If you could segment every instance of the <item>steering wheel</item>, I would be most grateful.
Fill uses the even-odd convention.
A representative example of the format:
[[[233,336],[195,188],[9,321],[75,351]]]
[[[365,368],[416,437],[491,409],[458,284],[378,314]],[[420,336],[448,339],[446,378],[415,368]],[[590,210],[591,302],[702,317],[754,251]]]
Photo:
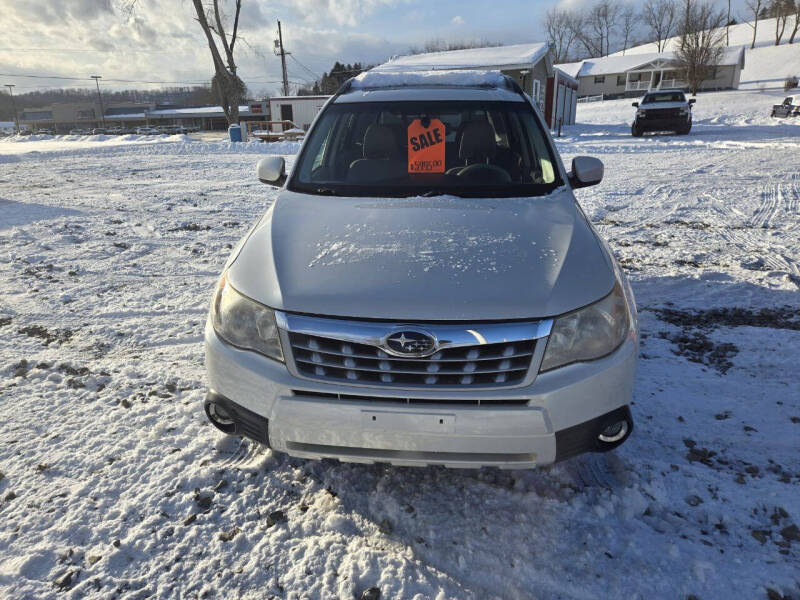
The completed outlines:
[[[460,170],[457,175],[459,178],[463,178],[471,182],[478,183],[495,183],[502,184],[511,182],[511,178],[508,172],[504,169],[495,165],[483,163],[475,163]]]

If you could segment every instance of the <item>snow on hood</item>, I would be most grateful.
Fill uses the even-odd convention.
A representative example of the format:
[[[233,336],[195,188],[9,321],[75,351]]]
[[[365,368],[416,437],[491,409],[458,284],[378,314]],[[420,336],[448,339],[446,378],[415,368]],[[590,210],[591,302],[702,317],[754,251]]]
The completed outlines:
[[[505,85],[504,75],[499,71],[472,70],[412,71],[377,71],[373,70],[362,73],[353,79],[352,88],[358,89],[427,85],[450,86],[485,86],[500,87]]]
[[[242,293],[273,308],[320,315],[397,320],[476,320],[533,318],[557,315],[594,302],[612,290],[614,278],[610,260],[568,191],[561,190],[543,198],[486,200],[448,197],[391,199],[340,198],[283,192],[243,247],[228,271],[231,283]]]

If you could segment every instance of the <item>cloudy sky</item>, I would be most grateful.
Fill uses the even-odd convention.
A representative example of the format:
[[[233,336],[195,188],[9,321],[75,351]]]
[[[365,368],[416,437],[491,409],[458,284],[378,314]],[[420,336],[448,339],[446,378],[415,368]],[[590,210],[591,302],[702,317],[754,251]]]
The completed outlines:
[[[542,40],[538,16],[555,0],[501,0],[502,10],[487,10],[486,1],[443,0],[244,0],[241,21],[240,73],[252,91],[258,94],[277,91],[281,63],[272,50],[278,18],[282,21],[285,47],[294,54],[288,64],[291,81],[305,82],[330,69],[334,60],[349,62],[379,62],[435,37],[450,40],[480,39],[508,43]],[[207,82],[213,69],[201,30],[194,20],[191,0],[137,0],[135,11],[131,15],[120,9],[125,0],[0,0],[3,35],[0,42],[0,84],[15,83],[18,94],[45,86],[86,87],[87,81],[42,79],[9,75],[57,76],[83,78],[93,74],[103,75],[103,86],[118,88],[145,87],[144,81]]]
[[[243,0],[238,57],[239,72],[256,97],[279,91],[280,61],[273,53],[278,18],[282,21],[285,46],[292,54],[288,62],[290,80],[302,85],[331,68],[333,61],[377,63],[436,37],[447,40],[483,40],[508,44],[544,40],[540,22],[545,11],[555,3],[576,8],[589,0],[424,0]],[[213,71],[206,41],[195,19],[191,0],[136,0],[133,13],[123,9],[131,0],[0,0],[0,84],[15,83],[18,94],[44,87],[85,87],[94,83],[85,79],[92,74],[102,75],[104,87],[119,89],[142,88],[186,84],[208,82]],[[742,0],[734,0],[734,13],[743,17]],[[223,6],[232,6],[234,0],[220,0]],[[57,76],[77,79],[52,79],[45,76]],[[725,0],[716,0],[720,8]]]

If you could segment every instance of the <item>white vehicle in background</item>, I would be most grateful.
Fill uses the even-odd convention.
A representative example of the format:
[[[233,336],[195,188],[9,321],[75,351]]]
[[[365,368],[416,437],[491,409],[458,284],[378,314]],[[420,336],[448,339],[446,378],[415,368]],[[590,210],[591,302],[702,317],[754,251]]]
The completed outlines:
[[[567,172],[539,112],[514,81],[498,72],[445,72],[363,74],[347,83],[325,106],[310,129],[288,178],[282,156],[263,158],[257,167],[260,181],[282,188],[273,204],[232,252],[214,295],[205,334],[209,389],[204,406],[209,420],[224,433],[246,436],[293,456],[410,465],[524,468],[549,464],[583,452],[612,450],[627,439],[633,426],[630,408],[639,337],[634,299],[624,273],[575,200],[572,190],[601,183],[604,165],[593,157],[576,157]]]
[[[136,129],[136,134],[141,135],[159,135],[161,132],[157,129],[153,127],[146,126],[144,127],[140,127]]]

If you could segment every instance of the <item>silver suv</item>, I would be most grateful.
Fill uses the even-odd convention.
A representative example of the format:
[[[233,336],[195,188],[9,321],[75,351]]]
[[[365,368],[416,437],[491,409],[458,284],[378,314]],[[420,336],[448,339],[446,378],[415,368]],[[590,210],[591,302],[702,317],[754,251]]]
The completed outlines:
[[[209,420],[224,433],[246,436],[292,456],[411,465],[534,467],[590,451],[608,451],[626,440],[633,426],[629,407],[638,349],[636,309],[630,286],[605,242],[597,235],[574,198],[573,189],[600,183],[604,168],[598,159],[578,156],[566,172],[538,109],[513,81],[497,72],[365,73],[347,83],[320,111],[287,178],[283,157],[266,157],[257,165],[260,180],[282,188],[276,200],[233,251],[216,288],[206,328],[206,359],[209,387],[204,407]]]

